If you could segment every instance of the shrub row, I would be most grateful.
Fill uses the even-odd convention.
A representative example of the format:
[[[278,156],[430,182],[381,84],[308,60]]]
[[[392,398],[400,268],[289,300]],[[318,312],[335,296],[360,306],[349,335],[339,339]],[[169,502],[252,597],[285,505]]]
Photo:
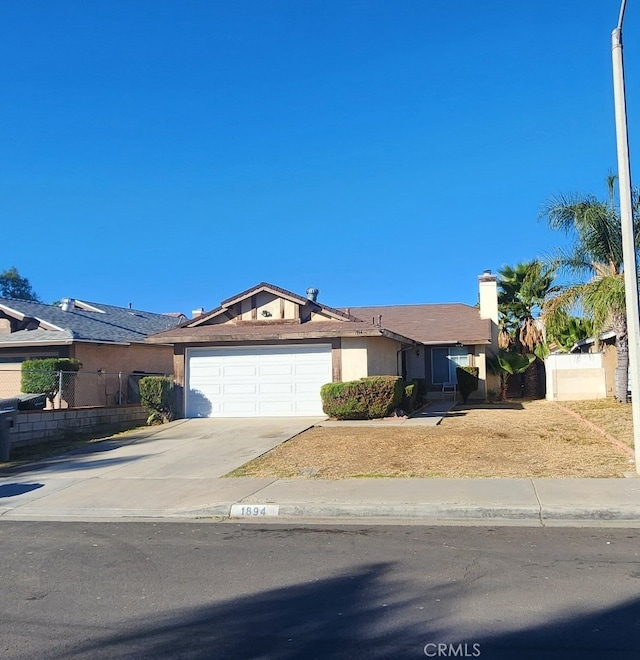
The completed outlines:
[[[322,386],[321,391],[324,412],[332,418],[341,419],[371,419],[385,417],[391,414],[401,403],[405,390],[405,385],[401,377],[393,376],[373,376],[354,381],[329,383]]]

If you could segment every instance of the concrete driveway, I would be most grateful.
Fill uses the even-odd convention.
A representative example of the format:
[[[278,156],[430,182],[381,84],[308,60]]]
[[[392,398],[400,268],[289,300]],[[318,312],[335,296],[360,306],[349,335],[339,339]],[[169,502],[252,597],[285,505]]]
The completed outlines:
[[[234,502],[273,482],[268,479],[218,479],[230,471],[266,452],[324,419],[324,418],[194,419],[176,421],[164,426],[144,430],[123,440],[106,441],[88,450],[51,459],[10,473],[0,479],[0,516],[25,519],[54,516],[60,518],[109,517],[126,515],[151,517],[205,506],[213,502]]]

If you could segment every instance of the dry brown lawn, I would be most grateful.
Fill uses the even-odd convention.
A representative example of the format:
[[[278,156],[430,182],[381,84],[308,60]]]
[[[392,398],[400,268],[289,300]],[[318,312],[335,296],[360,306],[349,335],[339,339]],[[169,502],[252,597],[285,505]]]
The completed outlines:
[[[633,448],[633,433],[631,404],[619,404],[610,398],[590,401],[564,402],[560,404],[574,411],[620,441]]]
[[[633,470],[630,457],[601,435],[551,402],[545,401],[519,401],[506,405],[457,406],[437,427],[405,426],[383,426],[379,428],[348,426],[310,429],[233,472],[230,476],[246,476],[284,478],[311,477],[329,479],[364,477],[604,477],[622,477],[624,472]],[[610,433],[615,430],[626,438],[627,426],[619,421],[605,429]],[[605,414],[619,417],[619,407]],[[584,410],[590,410],[595,402],[585,402]]]

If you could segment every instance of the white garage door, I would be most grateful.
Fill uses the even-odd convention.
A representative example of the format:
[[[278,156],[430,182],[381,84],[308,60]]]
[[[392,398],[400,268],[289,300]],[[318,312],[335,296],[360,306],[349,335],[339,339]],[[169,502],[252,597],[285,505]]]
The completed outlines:
[[[321,385],[332,381],[331,345],[306,345],[294,347],[269,346],[257,348],[223,348],[187,349],[186,398],[186,417],[323,416],[320,392]]]

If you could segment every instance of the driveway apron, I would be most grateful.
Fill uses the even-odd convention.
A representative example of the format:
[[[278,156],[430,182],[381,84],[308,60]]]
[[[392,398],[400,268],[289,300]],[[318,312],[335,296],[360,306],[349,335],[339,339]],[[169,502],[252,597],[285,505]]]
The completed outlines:
[[[220,480],[222,476],[319,422],[323,418],[270,418],[230,419],[180,419],[151,433],[146,429],[138,435],[133,434],[122,439],[100,443],[89,450],[54,458],[10,473],[0,479],[0,516],[29,518],[41,516],[82,517],[86,515],[110,517],[128,511],[132,515],[160,515],[164,511],[202,505],[211,501],[212,496],[218,501],[236,501],[273,481],[250,479]]]

